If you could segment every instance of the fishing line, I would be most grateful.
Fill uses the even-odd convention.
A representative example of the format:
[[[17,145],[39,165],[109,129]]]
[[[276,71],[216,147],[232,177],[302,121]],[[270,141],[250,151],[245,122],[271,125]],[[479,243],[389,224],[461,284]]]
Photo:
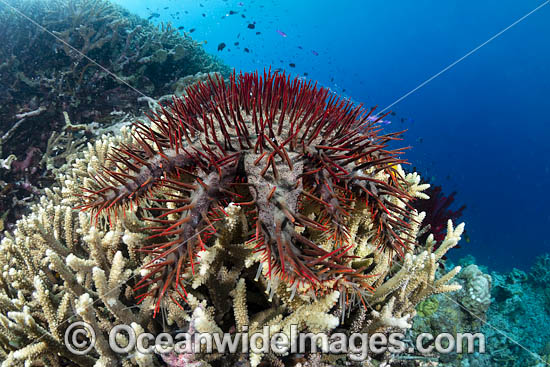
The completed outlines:
[[[457,301],[445,293],[441,293],[441,297],[442,296],[446,298],[474,318],[480,321],[482,325],[485,325],[491,328],[515,344],[529,353],[533,357],[537,360],[542,361],[546,365],[550,365],[542,359],[540,355],[530,350],[511,337],[505,332],[490,324],[479,316],[475,314]],[[435,291],[438,291],[434,286],[427,281],[423,281],[425,285],[426,285]],[[400,270],[404,266],[396,262],[394,263]],[[434,293],[432,296],[436,295],[438,293]],[[485,337],[485,333],[481,335]]]
[[[403,100],[423,87],[447,71],[451,69],[459,63],[473,54],[483,47],[503,34],[507,31],[515,26],[520,23],[531,15],[550,3],[550,0],[547,0],[542,4],[537,7],[507,27],[496,34],[486,41],[476,47],[466,54],[457,60],[450,64],[439,72],[435,74],[410,91],[399,98],[378,113],[382,113]]]

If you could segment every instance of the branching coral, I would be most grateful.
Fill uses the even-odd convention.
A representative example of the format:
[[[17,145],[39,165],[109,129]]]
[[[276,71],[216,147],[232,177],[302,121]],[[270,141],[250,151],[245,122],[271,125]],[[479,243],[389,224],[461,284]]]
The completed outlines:
[[[423,192],[427,187],[416,173],[404,173],[398,151],[386,147],[399,134],[381,135],[374,120],[367,122],[367,130],[357,131],[371,113],[329,95],[327,91],[282,75],[265,74],[261,79],[257,74],[235,77],[228,82],[212,78],[190,88],[186,96],[151,113],[151,123],[139,122],[118,137],[103,137],[76,158],[57,186],[18,224],[16,233],[2,242],[0,302],[0,350],[9,365],[21,366],[27,363],[97,365],[153,366],[204,365],[220,366],[269,364],[293,366],[300,363],[296,356],[264,352],[245,354],[202,353],[147,355],[136,353],[117,355],[106,346],[108,330],[118,323],[130,324],[137,333],[167,331],[207,332],[218,335],[247,329],[250,333],[267,329],[270,336],[278,332],[288,334],[294,325],[297,332],[385,332],[409,328],[417,304],[431,295],[459,289],[448,281],[461,269],[456,268],[436,280],[435,274],[442,255],[459,241],[464,226],[447,223],[447,234],[436,251],[432,235],[423,244],[416,241],[425,215],[411,208],[412,200],[425,198]],[[99,340],[87,357],[69,354],[61,339],[69,323],[65,321],[85,321],[93,327]],[[313,354],[306,356],[311,361],[334,363],[347,355]],[[368,355],[365,365],[379,366],[378,361],[391,362],[392,355]]]
[[[353,247],[346,218],[353,211],[368,208],[370,221],[373,227],[371,243],[379,248],[395,250],[402,256],[414,239],[411,233],[410,196],[404,189],[401,174],[394,166],[400,162],[398,150],[386,150],[388,143],[400,134],[379,135],[374,121],[366,122],[371,113],[330,96],[327,90],[278,74],[270,74],[254,74],[233,75],[228,84],[219,78],[195,85],[184,99],[178,99],[151,115],[152,127],[137,123],[136,144],[122,147],[111,158],[112,163],[96,179],[97,185],[88,189],[83,208],[92,210],[96,215],[118,216],[134,204],[155,215],[145,219],[152,223],[150,238],[163,238],[159,242],[141,250],[152,254],[148,273],[138,286],[149,289],[142,296],[155,295],[159,309],[162,296],[174,290],[185,300],[185,272],[194,270],[197,252],[210,246],[209,241],[217,230],[213,223],[224,215],[223,204],[230,202],[248,208],[247,215],[255,231],[250,239],[262,253],[269,280],[275,274],[302,292],[309,288],[323,294],[334,289],[344,293],[351,289],[362,299],[368,267],[355,263],[349,253]],[[330,240],[332,245],[323,247],[318,245],[319,238]],[[171,189],[171,197],[157,195]]]

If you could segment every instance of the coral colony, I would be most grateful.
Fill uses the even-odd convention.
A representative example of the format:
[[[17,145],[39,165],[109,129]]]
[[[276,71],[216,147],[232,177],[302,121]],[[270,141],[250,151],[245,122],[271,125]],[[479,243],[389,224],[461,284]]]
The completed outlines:
[[[175,100],[150,116],[152,127],[139,122],[136,126],[135,144],[121,147],[109,158],[111,163],[96,179],[97,187],[86,189],[84,209],[92,210],[96,218],[101,214],[114,217],[135,206],[153,215],[142,218],[151,224],[147,229],[156,242],[139,250],[153,255],[146,267],[149,271],[135,287],[139,297],[156,296],[155,314],[159,311],[162,298],[174,291],[186,300],[184,274],[195,271],[198,252],[212,245],[217,228],[215,224],[226,214],[223,209],[230,202],[245,209],[247,220],[254,229],[249,240],[262,255],[261,268],[266,266],[269,278],[276,276],[284,280],[292,290],[322,295],[336,289],[347,298],[349,292],[364,304],[363,293],[373,289],[363,281],[370,276],[369,268],[349,252],[355,245],[350,237],[347,219],[352,211],[368,208],[372,232],[371,243],[383,250],[396,251],[401,257],[414,239],[411,233],[411,209],[406,200],[412,199],[399,182],[400,173],[393,167],[403,161],[398,157],[401,150],[387,150],[387,143],[398,138],[399,133],[380,135],[374,120],[368,120],[373,110],[367,112],[345,100],[329,96],[327,90],[281,74],[264,73],[263,78],[257,74],[232,75],[227,85],[220,77],[195,85],[184,98]],[[330,250],[319,245],[317,239],[322,237],[335,242]],[[388,175],[388,181],[377,178],[381,174]]]
[[[297,333],[378,333],[411,330],[416,306],[432,295],[460,290],[460,284],[448,284],[460,270],[458,266],[445,273],[438,265],[447,251],[458,244],[465,225],[448,221],[446,235],[436,249],[434,235],[419,243],[425,213],[413,209],[412,202],[429,198],[419,175],[402,170],[401,150],[388,147],[401,133],[384,134],[371,113],[312,84],[277,72],[232,75],[228,80],[216,75],[188,87],[185,94],[147,114],[150,121],[138,121],[113,135],[104,135],[74,155],[70,167],[58,173],[58,184],[53,186],[0,243],[0,354],[3,367],[37,364],[59,366],[133,366],[314,366],[343,363],[377,367],[397,361],[397,355],[367,352],[362,362],[353,361],[351,350],[336,354],[313,352],[286,355],[249,351],[205,353],[202,349],[186,353],[156,351],[146,354],[133,350],[116,354],[109,346],[110,332],[115,325],[126,324],[136,333],[184,332],[214,335],[268,332],[269,338],[280,332],[290,337],[294,326]],[[63,339],[74,321],[86,322],[95,331],[96,343],[85,355],[74,354]],[[122,334],[117,340],[123,346],[129,339]],[[424,356],[399,356],[413,361]]]

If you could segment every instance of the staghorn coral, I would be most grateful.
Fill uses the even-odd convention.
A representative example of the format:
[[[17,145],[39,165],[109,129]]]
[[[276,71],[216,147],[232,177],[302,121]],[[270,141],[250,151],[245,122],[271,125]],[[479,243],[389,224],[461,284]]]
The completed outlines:
[[[32,214],[19,221],[16,232],[2,241],[0,291],[0,351],[7,366],[40,363],[47,365],[102,365],[146,366],[207,365],[218,366],[297,365],[300,357],[267,353],[235,354],[138,354],[116,355],[105,346],[111,326],[126,323],[139,333],[182,330],[187,332],[232,333],[248,328],[251,333],[267,328],[269,336],[279,332],[289,334],[293,324],[301,332],[385,332],[410,328],[415,306],[431,295],[459,289],[448,282],[461,269],[457,268],[436,279],[437,264],[448,249],[456,245],[464,228],[448,223],[446,236],[435,252],[433,235],[421,244],[416,241],[424,215],[408,206],[414,198],[426,198],[417,173],[404,173],[396,153],[383,146],[395,135],[378,135],[374,123],[362,135],[353,132],[367,114],[343,101],[319,98],[326,92],[277,75],[261,80],[254,75],[241,77],[239,86],[213,79],[194,87],[186,98],[152,113],[152,124],[137,122],[132,131],[123,128],[121,137],[103,137],[76,158],[59,183],[33,209]],[[87,356],[73,356],[61,342],[67,326],[65,320],[89,322],[99,341]],[[307,363],[333,363],[348,356],[312,353]],[[393,361],[391,355],[368,355],[364,365],[374,366]],[[178,151],[192,163],[181,166],[169,162]],[[301,197],[290,201],[297,181]],[[79,204],[88,210],[78,213],[73,208]],[[206,110],[202,115],[195,113],[202,103]],[[261,154],[246,146],[257,144]],[[181,121],[175,118],[177,112],[185,114]],[[245,177],[243,165],[253,173]],[[238,147],[245,157],[237,159]],[[178,253],[180,247],[193,254]],[[114,183],[127,180],[125,187]],[[278,101],[270,104],[267,95]],[[263,200],[266,208],[254,203]]]

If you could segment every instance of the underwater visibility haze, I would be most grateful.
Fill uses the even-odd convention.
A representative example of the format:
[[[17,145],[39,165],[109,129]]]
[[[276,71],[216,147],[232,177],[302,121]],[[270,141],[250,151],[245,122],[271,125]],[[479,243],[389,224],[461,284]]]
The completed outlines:
[[[540,367],[550,365],[550,237],[550,160],[550,1],[422,1],[154,0],[0,0],[0,303],[0,366],[462,366],[509,366]],[[359,361],[350,350],[337,353],[252,351],[115,351],[109,344],[113,326],[128,325],[127,333],[235,335],[243,331],[291,334],[290,330],[336,335],[402,333],[406,351],[365,351]],[[415,342],[422,333],[481,333],[471,354],[454,348],[421,350]],[[86,331],[72,339],[76,322]]]

